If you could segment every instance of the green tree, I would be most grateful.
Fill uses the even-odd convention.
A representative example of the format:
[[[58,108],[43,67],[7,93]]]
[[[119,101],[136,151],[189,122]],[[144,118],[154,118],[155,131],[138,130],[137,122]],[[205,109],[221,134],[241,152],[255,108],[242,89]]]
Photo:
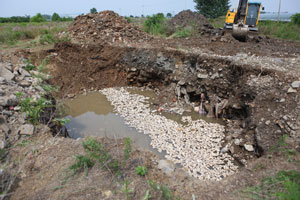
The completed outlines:
[[[59,14],[55,13],[54,12],[51,18],[52,21],[61,21],[61,16],[60,18]]]
[[[195,8],[202,14],[206,17],[209,18],[216,18],[220,16],[225,16],[230,6],[229,3],[231,1],[227,0],[194,0],[194,1],[196,4]]]
[[[94,14],[97,13],[97,9],[96,8],[92,8],[91,10],[90,8],[90,13]]]
[[[172,14],[171,13],[167,13],[167,15],[165,15],[169,18],[172,18]]]
[[[47,20],[40,14],[42,13],[38,13],[38,14],[30,19],[30,22],[44,22]]]
[[[292,23],[300,26],[300,13],[297,13],[291,16]]]

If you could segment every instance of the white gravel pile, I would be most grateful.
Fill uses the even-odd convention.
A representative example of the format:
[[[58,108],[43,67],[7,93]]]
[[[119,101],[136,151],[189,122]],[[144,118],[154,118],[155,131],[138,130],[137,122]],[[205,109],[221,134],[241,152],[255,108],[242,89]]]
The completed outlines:
[[[238,167],[233,164],[233,159],[230,155],[220,152],[222,140],[224,137],[224,126],[218,124],[208,123],[202,120],[192,121],[190,117],[186,117],[182,120],[189,122],[188,125],[182,125],[165,117],[152,112],[147,101],[148,97],[129,93],[125,88],[109,88],[99,91],[105,95],[115,108],[115,109],[125,120],[128,125],[135,128],[140,132],[149,135],[151,139],[151,146],[161,152],[164,150],[167,152],[166,159],[173,161],[175,163],[179,163],[187,170],[189,174],[197,178],[208,180],[219,180],[234,173]]]

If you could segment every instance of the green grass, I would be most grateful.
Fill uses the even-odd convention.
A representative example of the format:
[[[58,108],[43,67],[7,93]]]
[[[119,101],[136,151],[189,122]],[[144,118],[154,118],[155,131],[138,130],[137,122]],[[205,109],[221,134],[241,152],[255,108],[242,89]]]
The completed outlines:
[[[95,165],[95,161],[90,158],[91,157],[80,155],[76,155],[75,158],[75,162],[74,164],[70,166],[70,168],[73,172],[74,173],[75,173],[83,169],[85,173],[86,176],[88,173],[88,169],[94,166]]]
[[[122,192],[126,195],[126,199],[129,200],[131,199],[131,195],[134,191],[134,189],[133,188],[129,188],[129,186],[130,182],[127,180],[125,180],[125,181],[121,189],[122,189]]]
[[[35,23],[31,22],[29,23],[4,23],[0,24],[0,44],[13,45],[20,41],[25,40],[29,40],[38,39],[39,44],[45,44],[52,43],[59,39],[58,37],[58,33],[66,30],[70,22],[51,22]]]
[[[183,38],[190,37],[192,34],[192,29],[190,28],[187,28],[183,29],[175,30],[177,31],[173,34],[172,35],[171,37],[179,38]]]
[[[148,184],[155,192],[159,192],[161,195],[162,199],[167,200],[172,200],[176,198],[174,196],[168,187],[164,185],[161,185],[152,180],[150,180],[149,179]]]
[[[300,194],[300,172],[290,170],[292,171],[281,171],[277,173],[274,177],[269,177],[262,179],[260,184],[258,186],[254,186],[248,187],[241,191],[241,197],[251,199],[259,200],[268,199],[291,200],[299,200]]]
[[[290,22],[284,22],[266,21],[261,21],[259,24],[259,31],[261,34],[270,36],[276,38],[283,39],[300,41],[300,26],[298,26]]]
[[[148,172],[147,167],[145,166],[138,166],[136,169],[136,174],[141,176],[145,176]]]
[[[125,146],[123,152],[124,150],[124,161],[127,161],[129,159],[131,151],[132,151],[131,143],[132,143],[131,139],[128,137],[129,138],[125,138],[124,141]]]
[[[88,169],[94,166],[94,164],[99,163],[101,164],[101,167],[109,171],[114,172],[118,174],[120,174],[120,165],[118,160],[113,158],[112,157],[106,150],[104,146],[96,140],[92,138],[87,137],[86,141],[82,142],[83,147],[85,151],[86,155],[76,155],[75,158],[75,163],[70,167],[69,167],[73,172],[73,174],[80,171],[84,169],[86,175],[88,173]]]
[[[209,19],[209,21],[212,25],[213,26],[216,28],[223,28],[225,23],[225,19],[226,17],[224,16],[219,17],[214,19]]]

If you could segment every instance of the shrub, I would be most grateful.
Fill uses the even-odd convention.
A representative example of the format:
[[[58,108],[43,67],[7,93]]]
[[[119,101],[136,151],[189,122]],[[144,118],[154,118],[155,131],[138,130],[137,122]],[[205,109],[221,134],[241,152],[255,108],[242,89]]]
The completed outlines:
[[[38,14],[30,19],[30,22],[46,22],[46,19],[40,14],[42,13],[38,13]]]
[[[165,35],[166,33],[166,31],[164,27],[165,18],[163,13],[159,13],[151,16],[147,16],[147,20],[144,23],[144,25],[145,31],[154,35]]]
[[[51,44],[55,42],[55,39],[53,35],[51,34],[47,34],[49,33],[45,34],[44,34],[40,36],[39,40],[39,44],[43,44],[41,45],[47,44]]]
[[[292,15],[291,18],[293,24],[300,26],[300,13],[299,13]]]

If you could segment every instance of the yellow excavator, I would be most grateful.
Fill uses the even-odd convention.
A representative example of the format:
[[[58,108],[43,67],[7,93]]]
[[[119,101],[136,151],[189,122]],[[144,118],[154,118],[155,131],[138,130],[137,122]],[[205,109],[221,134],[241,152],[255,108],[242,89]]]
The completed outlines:
[[[232,29],[232,36],[238,40],[241,41],[246,41],[247,37],[249,31],[258,31],[258,27],[257,26],[259,22],[259,18],[260,16],[261,10],[264,10],[260,2],[248,2],[248,0],[240,0],[237,9],[236,9],[232,11],[228,10],[226,17],[225,24],[225,29]]]

